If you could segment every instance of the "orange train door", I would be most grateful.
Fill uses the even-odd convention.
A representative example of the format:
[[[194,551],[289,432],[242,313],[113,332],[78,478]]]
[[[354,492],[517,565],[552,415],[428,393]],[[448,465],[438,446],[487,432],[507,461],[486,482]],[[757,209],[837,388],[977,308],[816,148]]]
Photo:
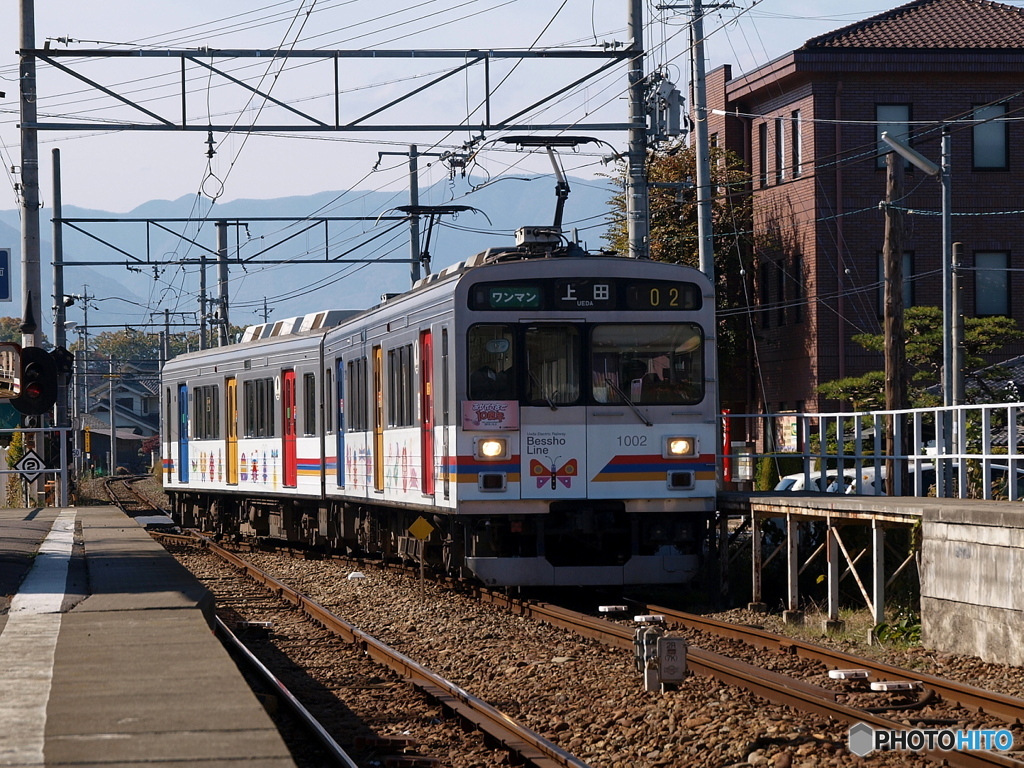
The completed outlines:
[[[374,411],[373,416],[374,431],[373,440],[373,475],[374,489],[378,491],[384,491],[384,421],[383,398],[383,355],[381,346],[374,346],[373,351],[373,407]]]
[[[294,370],[285,370],[282,377],[282,405],[283,427],[283,485],[287,487],[297,487],[297,458],[296,435],[297,422],[296,409],[296,378]]]
[[[235,378],[230,377],[226,379],[226,396],[224,413],[226,418],[226,444],[227,484],[237,485],[239,476],[237,418],[237,383]]]
[[[421,406],[421,475],[423,479],[423,492],[427,495],[433,495],[435,490],[434,467],[434,430],[433,399],[432,339],[430,331],[423,331],[420,336]]]

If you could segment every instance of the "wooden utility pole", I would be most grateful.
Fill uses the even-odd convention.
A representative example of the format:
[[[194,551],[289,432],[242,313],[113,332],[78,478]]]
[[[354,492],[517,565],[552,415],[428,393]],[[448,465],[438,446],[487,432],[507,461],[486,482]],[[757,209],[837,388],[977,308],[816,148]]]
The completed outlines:
[[[904,410],[907,406],[903,282],[903,216],[901,211],[894,207],[903,196],[904,159],[894,151],[887,154],[887,179],[885,213],[884,260],[884,311],[885,405],[887,411]],[[898,468],[906,479],[905,462],[893,462],[893,456],[904,456],[906,439],[902,425],[902,417],[890,416],[886,440],[887,468],[886,491],[891,495],[895,486],[895,472]]]

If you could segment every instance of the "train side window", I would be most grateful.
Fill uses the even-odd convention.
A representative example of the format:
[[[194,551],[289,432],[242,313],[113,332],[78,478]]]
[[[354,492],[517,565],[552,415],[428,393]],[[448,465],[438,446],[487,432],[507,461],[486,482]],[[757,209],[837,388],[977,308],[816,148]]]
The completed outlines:
[[[579,400],[581,392],[580,379],[581,342],[579,328],[569,325],[544,324],[528,327],[525,333],[526,379],[526,401],[531,405],[544,405],[553,406],[574,404]]]
[[[310,436],[317,434],[316,427],[316,413],[317,409],[316,386],[316,379],[314,373],[306,373],[303,377],[303,435]]]
[[[508,400],[517,399],[517,380],[515,360],[515,335],[511,327],[504,324],[480,324],[470,328],[467,335],[469,381],[468,396],[469,400]]]
[[[594,402],[601,404],[695,404],[704,398],[703,339],[701,328],[694,324],[606,324],[593,327],[591,338],[591,394]]]
[[[207,439],[216,439],[220,438],[219,391],[219,386],[198,386],[194,388],[194,405],[192,417],[193,423],[193,437],[200,440]]]
[[[365,431],[369,429],[369,415],[367,381],[367,361],[364,356],[348,362],[348,400],[347,407],[349,431]]]
[[[325,403],[331,403],[333,395],[333,381],[332,370],[329,368],[324,368],[324,387]],[[324,430],[325,434],[333,433],[333,408],[325,406],[323,410],[324,414]]]
[[[414,422],[413,385],[413,346],[409,344],[388,351],[388,390],[387,394],[388,416],[388,426],[395,427],[411,426]]]
[[[270,378],[251,380],[243,382],[244,418],[244,437],[273,437],[275,433],[274,412],[274,381]]]

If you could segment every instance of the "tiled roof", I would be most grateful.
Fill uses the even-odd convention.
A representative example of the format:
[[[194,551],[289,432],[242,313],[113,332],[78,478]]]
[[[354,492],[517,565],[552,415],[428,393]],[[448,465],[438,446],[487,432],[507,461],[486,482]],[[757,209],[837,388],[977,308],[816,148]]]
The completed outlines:
[[[810,50],[826,48],[916,49],[1004,49],[1024,46],[1024,9],[989,0],[915,0],[887,12],[807,41],[800,50]]]

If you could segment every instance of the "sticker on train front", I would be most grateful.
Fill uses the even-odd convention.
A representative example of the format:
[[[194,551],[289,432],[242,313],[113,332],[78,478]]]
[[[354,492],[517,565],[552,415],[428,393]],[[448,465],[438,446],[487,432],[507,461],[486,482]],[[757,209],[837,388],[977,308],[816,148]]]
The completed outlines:
[[[544,499],[553,498],[559,499],[582,498],[586,497],[586,460],[584,455],[586,434],[585,427],[573,425],[554,429],[529,429],[522,432],[521,454],[522,498]]]

